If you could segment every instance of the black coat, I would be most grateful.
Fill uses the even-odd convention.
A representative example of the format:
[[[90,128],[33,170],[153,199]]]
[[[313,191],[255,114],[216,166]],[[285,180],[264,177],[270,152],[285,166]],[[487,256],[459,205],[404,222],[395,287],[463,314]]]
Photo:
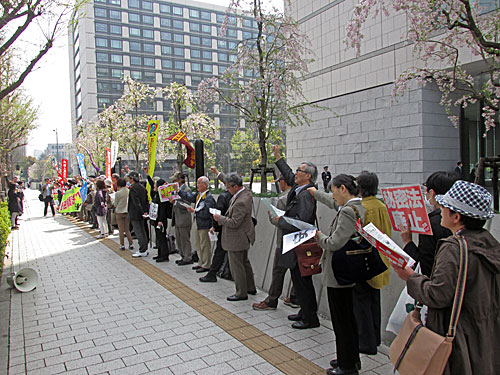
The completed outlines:
[[[139,183],[133,183],[130,187],[129,193],[128,208],[128,215],[130,220],[139,220],[143,219],[143,214],[147,214],[149,211],[149,207],[147,191],[143,185]]]
[[[161,202],[159,193],[153,191],[153,197],[152,201],[153,203],[158,204],[158,215],[156,220],[152,221],[152,224],[156,227],[160,221],[162,223],[165,229],[166,228],[167,228],[169,217],[171,220],[172,216],[172,205],[169,201]]]
[[[11,213],[16,212],[20,212],[21,210],[18,193],[17,194],[15,190],[8,190],[8,208]]]
[[[452,234],[450,230],[441,226],[441,213],[440,209],[437,209],[428,214],[433,235],[419,235],[418,248],[415,243],[411,241],[402,249],[416,261],[420,263],[422,274],[430,277],[432,270],[437,249],[438,240],[451,236]]]
[[[225,215],[229,207],[230,201],[232,197],[231,193],[228,192],[230,191],[224,191],[224,192],[220,194],[218,198],[216,203],[215,208],[221,211],[221,215]],[[215,231],[219,233],[221,233],[223,227],[219,225],[217,221],[213,221]]]

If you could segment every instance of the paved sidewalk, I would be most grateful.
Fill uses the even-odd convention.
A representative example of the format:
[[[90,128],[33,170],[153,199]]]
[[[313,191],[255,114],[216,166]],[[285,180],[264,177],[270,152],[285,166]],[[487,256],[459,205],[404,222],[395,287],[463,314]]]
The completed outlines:
[[[186,266],[181,268],[173,262],[156,264],[151,258],[155,251],[148,258],[134,259],[129,251],[119,251],[116,236],[103,240],[95,240],[96,232],[66,216],[41,218],[42,207],[35,191],[27,191],[28,209],[21,222],[21,229],[12,234],[0,290],[0,313],[5,310],[5,295],[10,296],[10,314],[0,314],[0,335],[8,325],[8,337],[0,337],[0,346],[4,347],[2,340],[9,344],[8,366],[0,365],[0,374],[201,374],[324,374],[330,359],[335,358],[335,344],[330,322],[322,319],[320,328],[301,331],[293,330],[285,316],[296,311],[281,304],[276,311],[253,311],[250,304],[264,299],[265,293],[261,291],[247,301],[232,303],[225,298],[234,293],[234,283],[224,280],[206,284],[198,282],[199,275]],[[37,269],[40,283],[35,291],[22,294],[6,288],[5,279],[8,273],[26,267]],[[380,375],[393,373],[386,354],[362,357],[362,374]],[[0,364],[6,362],[0,349]]]

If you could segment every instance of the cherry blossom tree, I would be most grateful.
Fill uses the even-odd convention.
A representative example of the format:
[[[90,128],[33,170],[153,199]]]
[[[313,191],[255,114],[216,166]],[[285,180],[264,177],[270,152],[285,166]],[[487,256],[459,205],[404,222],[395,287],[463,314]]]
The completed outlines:
[[[300,31],[296,22],[284,12],[277,9],[266,10],[262,0],[251,0],[244,3],[237,0],[233,0],[228,9],[226,19],[221,29],[222,36],[227,29],[229,22],[241,22],[242,15],[256,20],[257,28],[250,38],[240,41],[233,64],[217,77],[211,78],[201,82],[198,89],[203,103],[214,102],[224,103],[234,107],[245,120],[247,128],[252,129],[258,142],[260,155],[261,181],[261,192],[267,192],[265,169],[268,163],[268,151],[266,144],[274,130],[285,124],[290,126],[299,125],[309,125],[311,121],[306,112],[308,103],[302,92],[302,79],[308,71],[307,67],[312,55],[308,38]]]
[[[215,135],[217,129],[213,120],[207,115],[200,110],[195,96],[186,86],[174,82],[161,89],[160,93],[168,104],[169,102],[170,116],[162,127],[160,127],[160,136],[164,139],[180,131],[184,133],[190,141],[199,138],[204,141],[205,157],[209,160],[213,159],[212,145]],[[184,146],[180,143],[162,142],[164,152],[168,152],[174,148],[177,158],[177,170],[182,171],[185,158]]]
[[[414,56],[422,62],[423,66],[411,68],[403,72],[395,83],[393,95],[402,94],[410,81],[415,80],[421,84],[435,82],[441,93],[441,101],[451,121],[457,126],[458,118],[453,112],[453,107],[465,107],[478,101],[483,104],[482,110],[485,121],[486,131],[495,126],[495,117],[500,108],[500,11],[497,4],[489,9],[482,7],[479,1],[466,0],[360,0],[346,29],[347,35],[346,41],[348,46],[356,49],[358,56],[361,52],[362,28],[370,14],[377,15],[381,10],[386,17],[391,9],[396,12],[406,14],[408,27],[407,38],[413,45]],[[462,64],[471,53],[478,63],[470,65]]]
[[[86,164],[87,166],[92,165],[98,174],[104,170],[105,156],[104,149],[109,146],[108,143],[108,136],[105,128],[97,121],[84,122],[77,128],[76,146],[77,150],[85,155]]]

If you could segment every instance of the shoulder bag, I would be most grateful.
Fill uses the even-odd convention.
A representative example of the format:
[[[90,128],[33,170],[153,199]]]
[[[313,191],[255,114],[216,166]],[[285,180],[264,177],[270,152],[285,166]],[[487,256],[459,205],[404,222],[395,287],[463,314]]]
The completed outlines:
[[[452,350],[452,343],[454,338],[463,300],[465,288],[468,263],[468,257],[467,242],[463,236],[457,236],[460,244],[460,259],[459,274],[453,302],[449,328],[446,336],[442,336],[425,327],[420,318],[420,308],[416,309],[407,316],[399,333],[391,345],[389,350],[391,362],[394,364],[394,371],[398,371],[402,375],[435,375],[442,374],[445,368]]]
[[[322,272],[321,264],[320,264],[323,252],[323,251],[318,245],[316,240],[312,239],[295,247],[294,250],[297,257],[297,261],[300,272],[302,277],[315,275]]]
[[[356,232],[342,248],[333,252],[332,259],[332,268],[336,279],[339,285],[348,285],[368,280],[386,271],[387,267],[381,258],[377,249],[372,246],[369,242]],[[358,210],[354,207],[350,206],[354,211],[357,219],[361,220]]]

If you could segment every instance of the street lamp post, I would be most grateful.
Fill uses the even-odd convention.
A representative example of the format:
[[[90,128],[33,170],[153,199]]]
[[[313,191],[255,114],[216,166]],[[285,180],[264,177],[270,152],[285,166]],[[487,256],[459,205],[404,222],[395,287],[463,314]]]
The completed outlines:
[[[52,131],[55,131],[56,135],[56,163],[58,166],[59,160],[59,155],[58,138],[58,132],[57,128]]]

